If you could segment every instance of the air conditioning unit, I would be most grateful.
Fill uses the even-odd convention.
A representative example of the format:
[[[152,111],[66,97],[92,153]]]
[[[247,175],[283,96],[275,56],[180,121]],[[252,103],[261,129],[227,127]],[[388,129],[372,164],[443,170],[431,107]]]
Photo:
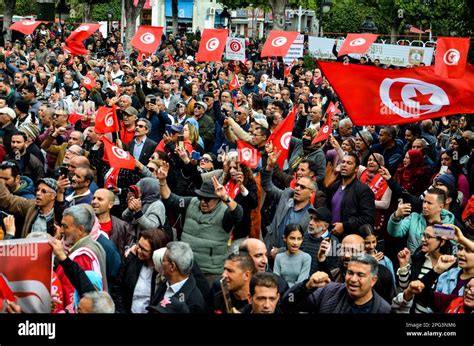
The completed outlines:
[[[207,15],[212,16],[216,15],[215,14],[215,8],[208,8],[207,11]]]

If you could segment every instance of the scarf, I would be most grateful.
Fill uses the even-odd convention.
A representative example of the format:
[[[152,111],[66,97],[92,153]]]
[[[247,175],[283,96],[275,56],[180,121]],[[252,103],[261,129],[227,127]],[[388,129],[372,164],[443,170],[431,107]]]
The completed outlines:
[[[408,153],[410,160],[410,164],[406,167],[402,166],[398,168],[397,172],[398,180],[401,186],[408,191],[411,191],[416,178],[425,174],[424,162],[423,155],[420,150],[410,149]]]
[[[141,194],[142,212],[145,213],[151,204],[155,202],[160,199],[160,189],[158,180],[155,178],[142,178],[137,184],[140,190]]]

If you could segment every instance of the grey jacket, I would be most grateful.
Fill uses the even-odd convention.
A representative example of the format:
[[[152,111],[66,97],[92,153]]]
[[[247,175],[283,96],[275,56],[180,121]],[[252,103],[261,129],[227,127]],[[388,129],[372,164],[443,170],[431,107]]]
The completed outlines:
[[[303,151],[303,147],[302,140],[294,137],[292,137],[291,144],[292,150],[289,156],[289,160],[288,160],[290,167],[289,174],[293,174],[296,169],[294,170],[291,169],[292,165],[296,162],[301,155],[305,159],[310,160],[315,162],[317,168],[316,172],[317,182],[320,183],[324,181],[326,168],[326,159],[323,150],[319,148],[313,151],[307,155],[304,155]]]

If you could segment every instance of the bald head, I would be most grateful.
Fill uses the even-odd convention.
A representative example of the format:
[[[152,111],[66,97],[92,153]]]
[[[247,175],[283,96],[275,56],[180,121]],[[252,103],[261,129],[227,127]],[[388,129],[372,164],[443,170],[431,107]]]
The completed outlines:
[[[343,238],[341,245],[341,256],[343,263],[346,268],[352,256],[362,254],[364,251],[364,238],[357,234],[350,234]]]
[[[250,238],[243,241],[239,249],[240,251],[244,251],[248,252],[253,261],[257,271],[261,272],[265,272],[268,263],[268,259],[266,254],[267,250],[266,246],[264,242],[258,239]]]
[[[87,157],[83,156],[75,156],[77,157],[73,157],[70,161],[70,165],[74,165],[76,167],[85,167],[90,168],[90,162]]]
[[[95,214],[101,219],[102,216],[106,218],[111,215],[109,213],[114,205],[115,196],[113,192],[109,190],[105,189],[98,189],[94,194],[93,199],[91,204]],[[103,219],[102,219],[102,221],[108,221]]]

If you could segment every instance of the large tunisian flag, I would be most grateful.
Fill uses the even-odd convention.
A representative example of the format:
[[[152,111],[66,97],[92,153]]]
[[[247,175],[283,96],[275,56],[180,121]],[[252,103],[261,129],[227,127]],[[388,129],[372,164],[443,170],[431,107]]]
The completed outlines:
[[[196,61],[220,61],[226,45],[227,39],[229,32],[227,29],[204,29],[201,39],[199,48],[196,57]]]
[[[16,303],[20,305],[23,312],[28,313],[51,313],[51,289],[52,267],[52,249],[47,240],[19,239],[0,242],[0,273],[4,274],[3,286],[8,285],[10,296],[12,292],[16,299]],[[7,296],[3,298],[12,299]]]
[[[300,32],[296,32],[282,31],[272,30],[269,35],[262,49],[261,57],[272,56],[283,56],[287,55],[288,51],[293,43],[296,39]]]
[[[72,54],[79,55],[84,54],[87,52],[82,42],[90,36],[100,28],[100,24],[92,23],[82,23],[79,27],[75,29],[67,39],[66,41],[66,45],[70,50]]]
[[[410,123],[426,119],[435,118],[454,114],[474,112],[474,82],[474,65],[467,64],[464,76],[458,79],[447,79],[436,76],[434,72],[434,67],[430,66],[403,70],[387,70],[369,66],[328,62],[319,62],[320,67],[339,97],[352,121],[356,126],[373,125],[388,125]]]
[[[379,35],[371,34],[355,34],[351,33],[347,35],[347,36],[341,48],[338,53],[338,56],[340,56],[352,53],[365,54],[370,47],[375,41]]]
[[[140,26],[136,32],[130,44],[141,52],[143,52],[151,54],[155,52],[160,44],[163,31],[163,27],[147,26]]]

